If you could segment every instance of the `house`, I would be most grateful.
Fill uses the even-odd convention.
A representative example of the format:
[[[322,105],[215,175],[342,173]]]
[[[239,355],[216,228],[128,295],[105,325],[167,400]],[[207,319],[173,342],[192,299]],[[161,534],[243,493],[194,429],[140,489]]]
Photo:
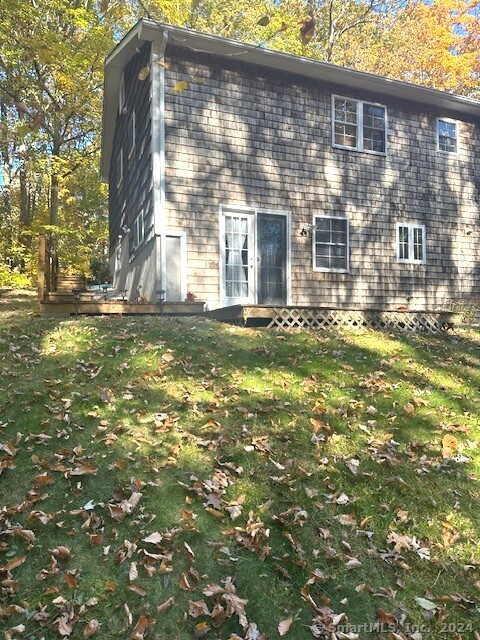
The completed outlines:
[[[213,309],[237,304],[314,306],[361,309],[446,309],[452,300],[479,297],[480,101],[146,20],[141,20],[126,36],[106,60],[103,135],[102,178],[110,184],[110,256],[115,288],[128,290],[128,296],[153,300],[160,289],[167,301],[180,301],[193,294]]]

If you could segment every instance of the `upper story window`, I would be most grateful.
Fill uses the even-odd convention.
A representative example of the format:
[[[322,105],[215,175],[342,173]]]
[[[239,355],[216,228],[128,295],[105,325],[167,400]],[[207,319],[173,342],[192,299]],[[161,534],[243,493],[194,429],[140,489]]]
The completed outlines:
[[[437,121],[437,147],[439,151],[450,153],[457,153],[458,149],[458,124],[455,120],[438,118]]]
[[[136,140],[136,115],[135,110],[133,110],[128,129],[128,157],[130,158],[133,154],[135,150]]]
[[[123,163],[123,148],[121,148],[118,152],[117,156],[116,157],[116,181],[117,187],[118,189],[121,185],[123,180],[124,161]]]
[[[404,223],[397,223],[397,261],[403,263],[418,263],[422,264],[426,262],[426,249],[425,226],[416,224]]]
[[[314,271],[329,271],[346,272],[349,268],[349,227],[348,218],[315,216],[314,221],[313,247],[314,257]]]
[[[144,217],[143,210],[141,210],[140,213],[133,223],[133,249],[135,249],[143,242],[144,238]]]
[[[122,71],[122,73],[119,86],[119,101],[118,110],[120,114],[122,113],[125,103],[125,85],[124,74]]]
[[[333,96],[332,100],[333,122],[333,145],[338,147],[381,154],[386,154],[386,107],[376,104],[337,96]]]

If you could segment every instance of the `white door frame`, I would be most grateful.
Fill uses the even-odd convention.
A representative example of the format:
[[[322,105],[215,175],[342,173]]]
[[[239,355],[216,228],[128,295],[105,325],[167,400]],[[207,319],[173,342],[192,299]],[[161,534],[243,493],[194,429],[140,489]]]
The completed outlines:
[[[220,204],[219,244],[220,268],[220,300],[222,306],[257,304],[257,264],[257,218],[258,214],[276,215],[285,217],[286,221],[286,304],[291,305],[291,216],[289,211],[268,209],[259,207],[252,207],[241,205]],[[225,216],[229,214],[249,217],[248,230],[249,237],[248,242],[248,277],[249,295],[245,298],[232,298],[226,296],[225,241]]]

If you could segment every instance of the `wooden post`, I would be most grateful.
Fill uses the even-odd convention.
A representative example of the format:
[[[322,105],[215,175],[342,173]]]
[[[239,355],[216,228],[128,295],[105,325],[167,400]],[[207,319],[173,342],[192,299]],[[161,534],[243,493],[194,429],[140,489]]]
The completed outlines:
[[[38,302],[39,306],[45,300],[46,294],[46,248],[46,236],[45,229],[41,227],[39,235],[39,243],[38,266]]]

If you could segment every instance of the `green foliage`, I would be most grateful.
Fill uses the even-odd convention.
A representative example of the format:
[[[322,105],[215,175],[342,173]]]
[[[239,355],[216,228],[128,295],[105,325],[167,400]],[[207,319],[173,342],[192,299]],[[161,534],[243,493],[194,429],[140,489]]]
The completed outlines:
[[[0,264],[0,287],[24,288],[31,286],[32,282],[29,276],[14,269],[12,270],[7,267],[7,266]]]
[[[479,2],[471,1],[436,0],[432,2],[417,0],[262,0],[256,3],[249,0],[124,0],[72,0],[11,0],[0,3],[0,165],[2,171],[0,213],[0,263],[9,271],[33,274],[36,261],[36,234],[41,225],[50,224],[65,229],[65,263],[62,268],[88,273],[90,261],[106,263],[107,191],[98,181],[104,59],[114,45],[140,17],[147,17],[275,49],[425,84],[474,96],[478,93],[478,75],[480,71],[480,52]]]

